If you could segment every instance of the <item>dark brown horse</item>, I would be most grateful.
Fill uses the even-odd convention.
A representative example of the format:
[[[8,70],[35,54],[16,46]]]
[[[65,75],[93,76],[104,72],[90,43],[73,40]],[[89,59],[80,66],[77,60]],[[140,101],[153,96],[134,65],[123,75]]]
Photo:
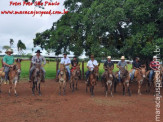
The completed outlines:
[[[31,80],[33,84],[32,90],[32,94],[35,95],[35,90],[37,90],[38,90],[39,95],[40,97],[41,95],[41,89],[40,91],[41,87],[40,89],[41,85],[41,82],[43,78],[43,71],[41,69],[41,64],[35,64],[35,68],[32,73]],[[38,85],[38,89],[37,88],[37,84]]]
[[[78,88],[78,81],[81,74],[80,73],[80,64],[76,66],[76,70],[75,68],[71,73],[71,78],[70,85],[72,89],[72,92],[74,92],[74,87],[76,84],[76,91]]]
[[[128,91],[128,95],[131,96],[130,87],[129,89],[129,84],[130,78],[129,71],[124,68],[121,67],[120,70],[120,75],[121,81],[123,88],[123,95],[125,95],[126,89]],[[115,82],[114,86],[115,84],[114,88],[114,92],[116,92],[116,87],[118,80],[118,73],[116,73],[115,76]]]
[[[100,64],[96,66],[94,64],[94,68],[93,71],[90,71],[89,80],[90,83],[88,84],[86,84],[86,91],[87,93],[87,89],[88,85],[89,85],[91,96],[94,96],[94,87],[96,84],[97,79],[98,81],[99,73],[99,68]]]
[[[17,59],[16,62],[15,66],[14,64],[13,67],[10,68],[9,75],[9,87],[10,85],[9,90],[9,95],[11,95],[11,90],[13,86],[14,88],[15,97],[16,96],[18,96],[16,89],[17,83],[18,82],[20,78],[21,68],[21,59]]]

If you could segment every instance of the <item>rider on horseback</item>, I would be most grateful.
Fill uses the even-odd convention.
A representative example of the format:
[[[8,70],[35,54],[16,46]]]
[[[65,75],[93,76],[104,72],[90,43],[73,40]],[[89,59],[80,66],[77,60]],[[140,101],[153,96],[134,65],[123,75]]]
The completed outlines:
[[[113,71],[114,67],[114,64],[111,60],[111,56],[109,56],[108,55],[107,60],[104,64],[104,68],[106,72],[108,68],[112,68]],[[105,71],[102,76],[102,80],[104,76]]]
[[[41,65],[41,69],[43,72],[43,77],[42,82],[46,81],[45,80],[45,71],[43,67],[42,66],[43,61],[45,66],[46,62],[46,59],[41,55],[39,54],[42,53],[40,50],[38,50],[34,53],[38,53],[34,56],[33,56],[31,61],[32,63],[32,68],[31,66],[30,71],[29,82],[31,82],[31,78],[33,71],[36,67],[35,66],[36,64],[40,64]]]
[[[13,53],[13,50],[11,49],[7,49],[5,53],[8,54],[3,57],[3,61],[5,76],[5,81],[4,83],[5,85],[8,79],[8,76],[10,67],[13,67],[14,62],[14,58],[11,54]]]
[[[74,56],[73,60],[71,62],[71,72],[75,69],[76,69],[77,64],[78,66],[78,61],[76,56]]]
[[[98,62],[94,59],[94,55],[91,55],[90,58],[92,58],[88,61],[87,65],[88,71],[86,73],[86,83],[90,84],[89,83],[89,76],[91,71],[93,71],[94,67],[94,66],[98,66]]]
[[[70,59],[67,57],[67,53],[64,53],[64,56],[61,60],[60,64],[64,64],[65,67],[68,73],[68,78],[70,81],[70,71],[69,66],[71,63]],[[58,70],[57,75],[59,75],[60,70]],[[58,79],[57,78],[57,80],[58,80]]]
[[[157,59],[157,56],[153,56],[153,61],[150,62],[150,67],[151,69],[149,75],[149,82],[151,82],[154,74],[154,71],[158,70],[158,68],[160,64],[156,59]]]
[[[139,57],[136,57],[135,61],[133,61],[132,66],[131,80],[131,82],[134,78],[135,71],[141,67],[141,64],[139,60]]]
[[[121,59],[122,60],[118,62],[117,67],[118,68],[119,68],[118,76],[119,82],[120,84],[121,80],[120,74],[121,72],[121,68],[125,68],[127,71],[128,66],[127,68],[127,62],[125,60],[125,56],[122,56]]]

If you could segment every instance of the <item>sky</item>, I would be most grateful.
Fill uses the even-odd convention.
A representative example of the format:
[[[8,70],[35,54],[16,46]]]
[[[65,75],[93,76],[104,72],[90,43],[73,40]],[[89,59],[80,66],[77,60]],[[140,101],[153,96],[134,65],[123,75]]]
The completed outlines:
[[[26,44],[27,50],[23,52],[28,53],[32,53],[33,44],[33,40],[35,37],[35,35],[36,33],[45,31],[46,29],[50,29],[52,26],[53,22],[55,22],[63,15],[58,14],[52,15],[43,15],[42,17],[39,15],[34,16],[34,17],[31,15],[14,15],[8,14],[10,15],[4,15],[0,13],[0,50],[4,53],[5,50],[1,50],[4,45],[9,45],[9,42],[11,38],[14,40],[14,43],[12,47],[13,48],[15,53],[17,53],[17,48],[16,50],[18,40],[22,40],[22,42]],[[13,10],[20,11],[20,10],[24,11],[39,10],[43,10],[43,9],[34,6],[10,6],[10,1],[17,2],[21,2],[24,0],[1,0],[0,7],[0,12],[6,10]],[[64,7],[63,4],[65,0],[53,0],[53,2],[57,1],[61,3],[60,4],[59,6],[46,6],[44,10],[49,10],[58,11],[63,11]],[[51,1],[49,0],[43,0],[43,4],[46,1]],[[35,50],[40,49],[38,46]],[[45,52],[47,51],[43,51],[43,54],[47,53]]]

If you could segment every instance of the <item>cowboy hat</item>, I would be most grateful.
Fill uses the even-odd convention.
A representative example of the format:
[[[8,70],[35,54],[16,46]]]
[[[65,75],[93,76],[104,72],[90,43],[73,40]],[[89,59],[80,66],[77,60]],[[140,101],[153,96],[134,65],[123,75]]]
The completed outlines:
[[[13,52],[13,50],[11,49],[7,49],[5,53],[11,52],[12,54]]]
[[[111,59],[111,56],[106,57],[109,59]]]
[[[155,58],[156,60],[157,56],[153,56],[153,60]]]
[[[38,50],[34,53],[43,53],[39,50]]]
[[[125,56],[121,56],[121,59],[125,59]]]

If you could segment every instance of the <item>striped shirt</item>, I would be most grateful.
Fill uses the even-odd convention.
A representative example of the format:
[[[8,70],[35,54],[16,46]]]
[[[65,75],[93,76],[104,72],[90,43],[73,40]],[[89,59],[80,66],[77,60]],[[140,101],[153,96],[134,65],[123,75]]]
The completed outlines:
[[[35,63],[40,64],[44,63],[45,66],[46,62],[46,59],[42,56],[37,57],[39,56],[33,56],[32,59],[32,64],[37,64]]]

